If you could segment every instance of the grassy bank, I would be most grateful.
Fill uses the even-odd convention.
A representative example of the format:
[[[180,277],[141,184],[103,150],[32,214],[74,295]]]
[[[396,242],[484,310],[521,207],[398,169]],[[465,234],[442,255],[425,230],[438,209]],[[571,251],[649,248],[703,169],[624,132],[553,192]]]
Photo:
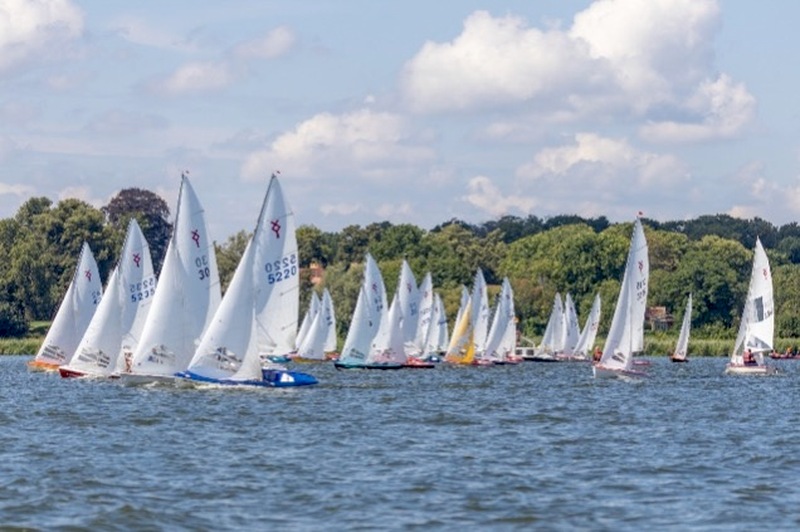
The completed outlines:
[[[36,354],[42,343],[50,325],[50,321],[37,321],[31,322],[28,336],[21,338],[0,338],[0,355],[23,355]]]

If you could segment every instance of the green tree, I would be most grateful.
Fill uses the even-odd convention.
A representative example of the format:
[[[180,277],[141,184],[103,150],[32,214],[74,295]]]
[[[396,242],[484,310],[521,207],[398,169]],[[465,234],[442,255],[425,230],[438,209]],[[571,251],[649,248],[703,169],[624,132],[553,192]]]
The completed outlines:
[[[242,257],[250,239],[250,234],[246,231],[242,230],[228,238],[224,244],[218,245],[215,241],[215,249],[218,268],[220,279],[220,285],[224,294]]]
[[[128,223],[131,217],[136,217],[149,246],[155,271],[160,271],[163,260],[172,231],[169,208],[165,200],[153,192],[138,188],[128,188],[122,190],[115,196],[102,209],[108,221],[116,230],[119,236],[119,245],[120,249],[126,232]]]

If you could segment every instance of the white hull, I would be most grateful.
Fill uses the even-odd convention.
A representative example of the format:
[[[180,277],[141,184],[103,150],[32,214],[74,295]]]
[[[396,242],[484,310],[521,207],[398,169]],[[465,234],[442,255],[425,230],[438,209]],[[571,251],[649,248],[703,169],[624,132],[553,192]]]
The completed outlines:
[[[603,379],[614,378],[629,378],[638,379],[647,377],[648,375],[644,372],[632,370],[627,370],[619,368],[611,368],[599,365],[594,365],[593,368],[594,377]]]
[[[726,365],[725,374],[734,375],[771,375],[779,373],[775,367],[766,366],[731,364]]]

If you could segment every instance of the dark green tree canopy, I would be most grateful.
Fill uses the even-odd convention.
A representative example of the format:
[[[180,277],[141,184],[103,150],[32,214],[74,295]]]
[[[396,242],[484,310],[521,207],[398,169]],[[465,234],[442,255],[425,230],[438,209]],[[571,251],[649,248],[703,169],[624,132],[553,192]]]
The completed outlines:
[[[136,218],[149,245],[155,271],[159,272],[172,231],[172,224],[170,220],[170,210],[165,200],[153,192],[138,188],[127,188],[120,191],[102,210],[108,221],[116,230],[119,237],[117,250],[121,247],[130,217]]]

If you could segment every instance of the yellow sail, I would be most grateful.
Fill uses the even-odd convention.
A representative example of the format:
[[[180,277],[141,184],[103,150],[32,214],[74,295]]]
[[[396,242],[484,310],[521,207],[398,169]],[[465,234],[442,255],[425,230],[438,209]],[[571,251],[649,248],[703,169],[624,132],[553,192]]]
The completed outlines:
[[[469,365],[473,364],[475,356],[474,331],[472,320],[472,308],[470,299],[467,304],[459,321],[455,326],[445,358],[445,362],[464,365]]]

